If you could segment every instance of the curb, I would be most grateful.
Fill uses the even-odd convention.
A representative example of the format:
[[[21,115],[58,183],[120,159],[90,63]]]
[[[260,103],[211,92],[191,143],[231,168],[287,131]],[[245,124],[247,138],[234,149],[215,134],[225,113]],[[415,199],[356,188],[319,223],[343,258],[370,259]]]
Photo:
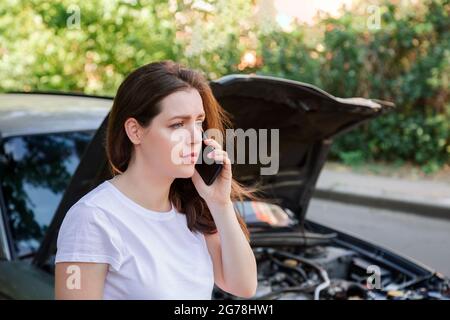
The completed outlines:
[[[398,199],[372,196],[338,191],[315,187],[312,196],[314,198],[333,201],[366,206],[376,208],[393,210],[394,211],[399,211],[419,215],[423,217],[431,217],[445,219],[450,219],[450,206],[429,203],[409,201]]]

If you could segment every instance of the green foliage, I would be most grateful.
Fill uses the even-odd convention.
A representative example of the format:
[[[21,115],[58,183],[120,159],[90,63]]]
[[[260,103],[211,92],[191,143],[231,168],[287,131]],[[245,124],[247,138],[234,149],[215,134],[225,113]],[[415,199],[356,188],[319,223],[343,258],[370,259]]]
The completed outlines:
[[[281,30],[275,30],[269,34],[261,35],[258,42],[261,55],[264,63],[255,73],[266,75],[281,77],[313,84],[322,88],[321,77],[321,63],[319,56],[314,47],[306,42],[306,37],[305,33],[301,28],[288,33]]]
[[[350,133],[340,136],[334,143],[331,150],[331,157],[340,160],[349,165],[356,165],[366,161],[382,160],[393,163],[399,160],[409,161],[420,165],[424,172],[430,173],[435,171],[448,162],[450,150],[449,143],[449,119],[447,115],[441,114],[424,118],[419,112],[408,115],[397,111],[390,114],[371,121],[362,127]]]
[[[79,92],[113,96],[124,76],[137,67],[155,60],[172,59],[201,70],[212,79],[231,73],[252,73],[276,76],[311,83],[337,96],[374,98],[392,101],[398,106],[396,110],[337,138],[331,152],[331,157],[353,165],[369,160],[379,160],[395,162],[408,161],[421,165],[426,172],[431,172],[450,162],[449,124],[450,120],[449,84],[450,64],[450,0],[401,1],[395,3],[383,0],[356,1],[351,9],[337,18],[323,17],[312,26],[293,21],[290,31],[283,30],[275,21],[274,8],[268,0],[94,0],[86,1],[2,0],[0,6],[0,91],[21,90],[53,90]],[[380,28],[371,28],[368,23],[374,13],[367,10],[371,4],[380,14]]]
[[[289,33],[278,31],[261,37],[261,53],[264,63],[258,72],[312,83],[339,97],[356,97],[375,98],[395,102],[396,110],[337,138],[332,146],[331,157],[353,166],[369,161],[387,161],[392,162],[407,161],[420,165],[425,172],[432,172],[450,162],[450,111],[449,92],[450,56],[450,5],[448,0],[429,0],[424,3],[408,4],[407,8],[381,0],[376,4],[381,16],[379,28],[369,28],[367,24],[368,16],[366,2],[360,2],[351,10],[337,18],[325,17],[314,28],[323,30],[323,34],[310,44],[306,36],[313,31],[305,25],[297,25],[297,29]]]
[[[388,161],[405,160],[421,165],[425,172],[432,172],[450,162],[450,138],[449,131],[450,117],[449,84],[448,76],[450,72],[450,2],[433,0],[401,12],[402,8],[391,4],[382,5],[382,28],[370,32],[364,29],[354,29],[348,23],[353,19],[349,12],[338,19],[327,19],[328,29],[324,37],[325,46],[330,53],[329,60],[325,65],[322,83],[325,89],[339,96],[358,96],[378,98],[396,102],[397,110],[337,139],[332,149],[332,156],[345,162],[372,160],[384,160]]]
[[[18,0],[3,2],[0,6],[0,34],[2,58],[0,64],[0,74],[9,76],[2,77],[1,90],[58,90],[113,95],[124,76],[133,69],[152,60],[164,58],[176,59],[179,47],[174,44],[175,26],[169,22],[172,18],[172,14],[167,7],[166,1],[162,0],[141,1],[134,5],[121,1],[96,0],[86,1],[63,0],[56,3],[39,0]]]

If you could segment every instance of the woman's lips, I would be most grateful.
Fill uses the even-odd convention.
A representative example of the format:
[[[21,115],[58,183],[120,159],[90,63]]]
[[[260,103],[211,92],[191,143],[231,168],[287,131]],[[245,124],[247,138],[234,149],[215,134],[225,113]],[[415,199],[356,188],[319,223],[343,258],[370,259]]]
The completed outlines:
[[[196,163],[198,157],[198,153],[196,152],[192,152],[192,153],[182,156],[182,158],[185,163],[190,165]]]
[[[194,152],[181,156],[184,158],[190,158],[188,157],[196,158],[198,155],[198,153]]]

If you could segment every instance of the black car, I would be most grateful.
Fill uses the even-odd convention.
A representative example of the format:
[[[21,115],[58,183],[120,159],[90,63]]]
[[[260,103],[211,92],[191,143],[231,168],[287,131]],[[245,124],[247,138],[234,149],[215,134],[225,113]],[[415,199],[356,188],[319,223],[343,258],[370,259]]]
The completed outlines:
[[[316,182],[335,137],[394,108],[391,102],[358,98],[337,98],[311,85],[272,77],[240,75],[230,75],[210,83],[217,101],[232,115],[234,128],[279,129],[279,172],[274,175],[260,175],[261,164],[234,164],[233,175],[237,180],[247,185],[259,185],[267,202],[244,201],[234,204],[249,226],[252,247],[258,264],[258,289],[253,299],[450,299],[449,280],[431,269],[396,253],[363,240],[307,220],[305,216]],[[112,98],[57,94],[18,93],[0,95],[0,179],[1,183],[0,202],[1,208],[0,231],[0,299],[53,299],[54,261],[58,231],[67,210],[84,195],[110,176],[104,148],[106,122],[112,103]],[[212,299],[238,299],[216,287]]]

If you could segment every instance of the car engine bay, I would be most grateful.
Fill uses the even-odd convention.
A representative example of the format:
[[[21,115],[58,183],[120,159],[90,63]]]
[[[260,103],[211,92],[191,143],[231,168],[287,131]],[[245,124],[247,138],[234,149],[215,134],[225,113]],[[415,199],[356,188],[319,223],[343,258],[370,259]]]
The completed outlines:
[[[432,272],[422,276],[413,274],[399,264],[391,261],[380,252],[374,255],[363,251],[353,244],[344,242],[336,232],[326,233],[313,232],[297,224],[293,213],[276,205],[246,201],[244,217],[251,234],[250,243],[253,249],[257,263],[258,277],[258,285],[256,293],[252,299],[257,300],[413,300],[431,299],[450,300],[450,281],[438,273]],[[213,299],[241,299],[214,287]]]

